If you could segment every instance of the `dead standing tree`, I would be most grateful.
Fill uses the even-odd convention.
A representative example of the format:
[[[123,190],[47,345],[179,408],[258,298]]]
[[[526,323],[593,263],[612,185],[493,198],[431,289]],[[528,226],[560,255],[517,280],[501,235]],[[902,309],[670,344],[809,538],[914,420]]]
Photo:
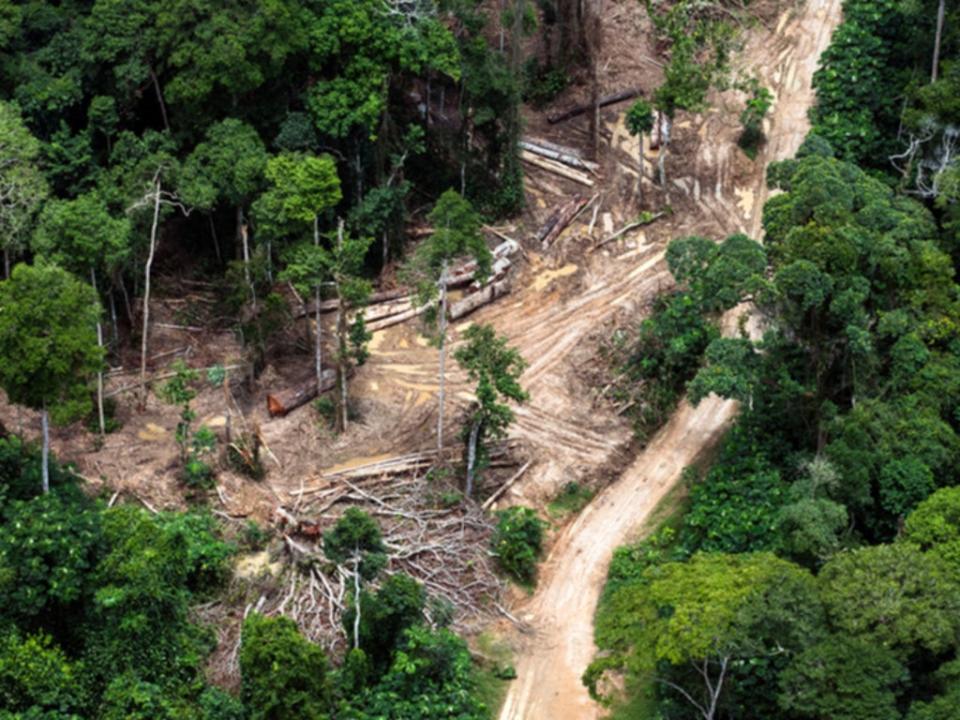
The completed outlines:
[[[164,206],[177,209],[186,217],[192,210],[182,203],[176,193],[163,189],[163,176],[165,169],[161,164],[156,170],[147,192],[127,209],[127,213],[131,214],[143,208],[153,206],[148,254],[144,267],[144,286],[142,324],[141,353],[138,407],[141,411],[146,408],[147,396],[146,370],[149,344],[149,321],[151,282],[151,273],[158,243],[159,224],[161,212]]]

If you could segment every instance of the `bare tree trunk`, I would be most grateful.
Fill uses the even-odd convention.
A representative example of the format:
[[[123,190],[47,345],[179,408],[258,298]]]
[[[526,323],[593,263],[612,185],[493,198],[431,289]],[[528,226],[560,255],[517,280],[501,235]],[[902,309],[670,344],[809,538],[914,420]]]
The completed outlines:
[[[445,387],[446,330],[447,326],[447,259],[443,263],[440,281],[440,306],[439,329],[439,390],[438,394],[439,404],[437,431],[437,442],[438,452],[443,450],[443,439]]]
[[[474,481],[477,446],[481,424],[480,419],[475,419],[471,428],[468,444],[467,472],[465,494],[468,499],[472,496]]]
[[[97,372],[97,403],[99,430],[101,438],[105,437],[106,432],[105,427],[104,398],[104,374],[102,368]],[[104,346],[103,339],[102,324],[99,317],[100,313],[99,302],[96,307],[98,315],[96,326],[98,347],[102,350]],[[95,269],[91,267],[91,282],[96,296],[99,299]]]
[[[661,112],[659,119],[660,124],[659,131],[658,166],[659,181],[661,188],[666,188],[666,183],[665,160],[668,146],[670,141],[671,125],[671,120],[666,114]]]
[[[110,307],[113,343],[115,352],[119,352],[119,339],[118,318],[113,289],[112,286],[109,293],[108,291],[109,307]]]
[[[644,168],[643,135],[643,133],[638,133],[638,177],[637,186],[638,206],[641,210],[643,207],[643,190]]]
[[[354,590],[354,604],[355,614],[353,628],[354,648],[359,648],[359,633],[361,613],[360,602],[360,575],[359,571],[360,557],[359,548],[355,546],[355,553],[353,558]]]
[[[938,78],[938,70],[945,13],[945,0],[940,0],[938,6],[934,47],[931,75],[931,82],[936,82]]]
[[[345,305],[339,279],[337,279],[336,288],[338,299],[337,320],[338,348],[338,367],[340,398],[339,428],[340,432],[346,431],[348,424],[348,412],[347,399],[348,395],[347,382],[347,366],[348,362],[347,347],[347,309]],[[342,249],[344,226],[343,218],[341,218],[338,225],[338,250]]]
[[[589,58],[591,78],[590,97],[590,103],[592,107],[589,117],[589,129],[594,160],[599,157],[600,143],[600,59],[602,48],[602,19],[603,5],[602,0],[591,0],[588,4],[586,41]]]
[[[147,401],[146,372],[149,332],[149,310],[151,279],[151,269],[155,256],[161,199],[161,185],[159,176],[154,185],[154,212],[151,230],[149,252],[144,271],[145,280],[143,306],[143,316],[141,346],[141,358],[139,400],[140,411],[145,410]]]
[[[5,278],[8,279],[10,278],[11,263],[10,252],[9,248],[4,247],[4,264]]]
[[[45,402],[41,411],[42,439],[42,491],[44,494],[48,493],[50,488],[49,477],[49,419],[46,404]]]
[[[314,337],[315,363],[315,370],[318,393],[322,383],[322,337],[321,314],[321,287],[319,283],[315,286],[315,319],[316,325]],[[319,217],[315,215],[314,222],[314,242],[315,246],[319,246],[320,242],[319,229]]]
[[[242,251],[244,278],[250,290],[251,300],[254,313],[257,311],[257,303],[256,290],[250,274],[250,265],[249,230],[244,220],[242,207],[238,206],[236,209],[236,230]]]
[[[216,256],[219,264],[222,264],[222,259],[221,250],[212,213],[208,213],[209,226],[215,249]]]
[[[169,133],[170,129],[167,112],[165,103],[158,79],[152,67],[151,67],[149,72],[156,95],[160,108],[165,130]]]

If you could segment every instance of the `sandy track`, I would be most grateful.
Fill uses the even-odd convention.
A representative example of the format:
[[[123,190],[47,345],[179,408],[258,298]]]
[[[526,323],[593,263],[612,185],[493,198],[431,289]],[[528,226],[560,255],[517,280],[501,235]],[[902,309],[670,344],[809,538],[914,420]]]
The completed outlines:
[[[518,679],[512,684],[499,720],[589,720],[600,716],[600,708],[590,699],[579,679],[596,652],[593,640],[593,617],[613,549],[630,540],[686,467],[715,445],[736,415],[736,403],[711,397],[694,408],[685,403],[614,484],[608,487],[565,529],[544,565],[537,592],[521,613],[534,628],[517,660]],[[808,130],[807,111],[813,99],[811,81],[820,56],[840,18],[840,0],[807,0],[806,4],[783,14],[774,32],[758,32],[747,45],[742,64],[760,74],[778,98],[769,126],[769,142],[764,154],[766,162],[792,156]],[[717,140],[709,118],[699,132],[704,139],[691,179],[680,178],[677,187],[703,204],[705,217],[731,231],[738,229],[759,236],[762,205],[768,195],[762,172],[757,173],[751,188],[730,188],[729,159],[734,150],[728,140]],[[715,172],[715,184],[704,191],[700,179],[706,165]],[[550,351],[530,369],[533,381],[539,378],[540,366],[550,366]],[[649,264],[643,276],[647,282],[657,272]],[[601,292],[603,302],[610,302],[616,293]],[[719,112],[715,122],[726,122]],[[647,261],[660,262],[656,254]]]

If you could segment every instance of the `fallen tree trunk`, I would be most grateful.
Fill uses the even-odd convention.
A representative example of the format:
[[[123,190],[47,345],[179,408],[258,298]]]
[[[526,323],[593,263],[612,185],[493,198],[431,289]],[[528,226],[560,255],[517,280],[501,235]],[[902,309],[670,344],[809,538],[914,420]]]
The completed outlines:
[[[583,160],[575,151],[557,146],[552,146],[542,141],[535,143],[529,140],[522,140],[518,142],[520,148],[534,154],[577,168],[594,172],[599,169],[599,164]]]
[[[321,392],[325,392],[333,388],[336,382],[336,371],[332,369],[323,369],[320,387],[312,376],[310,379],[286,389],[267,395],[267,405],[270,415],[274,417],[284,416],[293,410],[313,400]]]
[[[367,307],[405,298],[409,296],[409,291],[406,289],[396,289],[392,290],[382,291],[372,293],[368,299],[367,303]],[[339,302],[336,298],[320,302],[320,309],[322,313],[337,311]],[[306,314],[314,314],[316,307],[316,303],[312,301],[306,304]],[[293,312],[296,319],[304,316],[304,309],[302,305]]]
[[[383,319],[374,321],[366,324],[367,331],[371,332],[375,332],[409,320],[423,313],[428,306],[424,305],[419,307],[411,307],[411,309],[391,316]]]
[[[482,306],[488,304],[510,292],[510,285],[507,279],[486,284],[479,290],[450,305],[449,314],[450,320],[456,320],[467,315]]]
[[[628,232],[639,227],[651,224],[665,214],[664,212],[659,212],[654,214],[646,213],[636,220],[626,225],[622,228],[596,244],[589,250],[592,252],[619,238]]]
[[[593,103],[587,103],[573,108],[563,112],[548,116],[547,120],[551,124],[556,124],[591,111],[594,109]],[[630,99],[639,95],[643,92],[638,88],[631,88],[609,95],[601,97],[596,106],[603,107]]]
[[[521,159],[525,162],[552,173],[586,186],[590,187],[594,187],[594,180],[586,174],[570,167],[562,163],[539,156],[527,150],[521,150]]]
[[[562,207],[557,214],[556,220],[547,232],[543,236],[541,240],[541,245],[542,249],[547,249],[559,236],[563,231],[584,208],[590,200],[577,196]]]
[[[481,506],[483,510],[487,510],[511,487],[520,479],[532,463],[532,460],[528,461],[510,478],[496,491],[488,498],[484,502]]]

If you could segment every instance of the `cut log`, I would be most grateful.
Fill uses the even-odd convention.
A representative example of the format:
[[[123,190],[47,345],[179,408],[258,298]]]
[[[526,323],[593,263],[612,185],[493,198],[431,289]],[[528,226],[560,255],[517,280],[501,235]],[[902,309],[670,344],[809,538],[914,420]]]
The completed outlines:
[[[311,378],[286,389],[267,395],[267,405],[270,415],[274,417],[283,416],[316,398],[319,392],[325,392],[333,388],[336,383],[336,370],[328,368],[323,370],[319,389],[315,379]]]
[[[367,331],[372,333],[401,323],[418,316],[425,311],[428,305],[417,307],[413,307],[409,310],[383,319],[372,322],[366,324]]]
[[[381,291],[372,293],[368,299],[368,308],[374,305],[410,297],[408,289],[395,289],[393,290]],[[336,299],[331,299],[320,302],[320,309],[322,313],[333,312],[337,310],[340,302]],[[306,304],[306,313],[313,316],[316,307],[316,303],[312,301]],[[303,317],[304,313],[303,306],[298,306],[293,312],[295,318]]]
[[[467,315],[477,309],[509,293],[510,285],[508,280],[500,280],[485,285],[477,291],[452,304],[449,309],[449,316],[451,320],[457,320]]]
[[[577,196],[561,208],[557,219],[551,228],[541,240],[541,245],[542,249],[547,249],[559,236],[563,231],[586,206],[591,201]]]
[[[521,158],[523,161],[552,173],[586,186],[590,187],[594,187],[594,180],[586,174],[561,163],[534,154],[526,150],[521,150]]]
[[[529,152],[564,164],[576,168],[586,170],[591,172],[595,172],[600,168],[597,163],[585,161],[579,155],[572,151],[565,149],[557,149],[557,146],[550,147],[544,144],[537,144],[527,140],[522,140],[518,143],[520,148]]]
[[[599,107],[603,107],[621,102],[632,98],[642,94],[641,88],[632,88],[616,93],[601,97],[598,103]],[[593,103],[589,103],[580,105],[566,111],[548,116],[548,122],[551,124],[556,124],[591,111],[593,108]]]

